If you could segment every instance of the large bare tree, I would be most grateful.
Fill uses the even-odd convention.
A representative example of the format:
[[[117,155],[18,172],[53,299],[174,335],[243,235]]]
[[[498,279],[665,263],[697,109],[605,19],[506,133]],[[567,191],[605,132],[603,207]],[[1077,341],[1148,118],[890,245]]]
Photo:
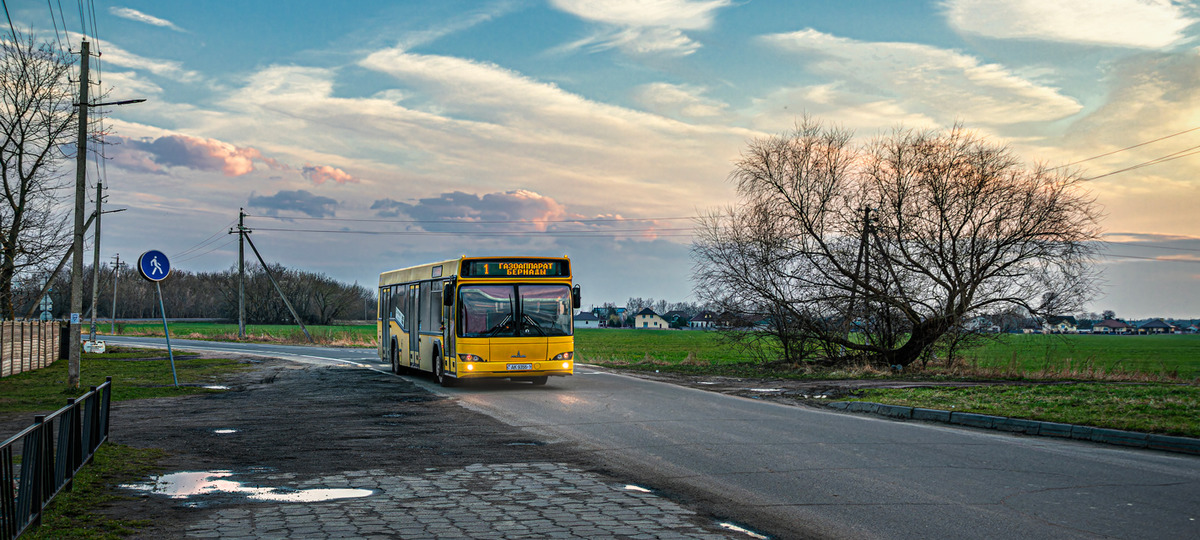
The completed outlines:
[[[780,339],[786,360],[797,361],[817,356],[829,361],[865,360],[875,364],[908,366],[970,317],[1016,306],[1038,316],[1075,312],[1094,289],[1093,259],[1099,235],[1099,210],[1076,174],[1062,170],[1023,166],[1011,151],[958,126],[942,131],[897,130],[857,145],[850,133],[805,119],[792,133],[752,141],[732,173],[741,203],[701,218],[695,247],[698,299],[759,316]]]
[[[39,44],[30,33],[17,42],[5,40],[0,46],[0,173],[3,184],[0,193],[0,315],[14,319],[13,280],[19,274],[60,256],[70,241],[66,209],[60,203],[66,181],[61,168],[68,158],[63,148],[71,142],[76,118],[72,101],[74,97],[69,80],[71,59],[46,44]]]

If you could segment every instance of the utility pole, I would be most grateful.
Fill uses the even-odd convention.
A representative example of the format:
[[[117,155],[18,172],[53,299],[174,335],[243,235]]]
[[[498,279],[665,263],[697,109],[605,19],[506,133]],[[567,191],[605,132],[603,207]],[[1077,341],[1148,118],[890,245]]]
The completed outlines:
[[[96,320],[98,313],[98,302],[100,274],[100,242],[101,228],[102,182],[98,178],[96,190],[96,208],[95,213],[96,217],[95,221],[96,229],[94,235],[93,274],[93,282],[91,303],[92,307],[90,321],[90,335],[89,340],[94,342],[96,339]]]
[[[245,237],[250,231],[245,228],[244,223],[244,208],[239,208],[239,215],[237,231],[238,236],[239,248],[238,270],[239,274],[238,281],[238,310],[239,316],[238,329],[238,338],[246,338],[245,323],[245,269],[244,265],[245,257],[244,251]]]
[[[83,267],[84,207],[86,196],[86,170],[87,160],[86,147],[88,131],[87,111],[88,105],[90,45],[88,41],[81,41],[81,52],[78,126],[73,244],[72,245],[73,261],[72,265],[69,322],[69,347],[68,386],[75,389],[80,387],[81,325],[80,317],[83,297],[82,284]]]
[[[119,270],[121,265],[119,253],[114,256],[113,279],[113,292],[112,307],[110,325],[110,335],[116,335],[115,326],[117,299],[117,286],[119,274]]]

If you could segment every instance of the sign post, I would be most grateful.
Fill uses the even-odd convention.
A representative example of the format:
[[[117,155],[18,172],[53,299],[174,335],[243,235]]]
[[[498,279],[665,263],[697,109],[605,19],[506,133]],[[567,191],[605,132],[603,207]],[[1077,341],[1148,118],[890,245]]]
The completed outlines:
[[[158,294],[164,329],[164,334],[170,359],[175,387],[178,388],[178,379],[169,337],[169,331],[166,319],[160,282],[170,274],[170,264],[166,254],[156,250],[151,250],[142,254],[138,260],[138,269],[140,274],[144,279],[155,282]]]

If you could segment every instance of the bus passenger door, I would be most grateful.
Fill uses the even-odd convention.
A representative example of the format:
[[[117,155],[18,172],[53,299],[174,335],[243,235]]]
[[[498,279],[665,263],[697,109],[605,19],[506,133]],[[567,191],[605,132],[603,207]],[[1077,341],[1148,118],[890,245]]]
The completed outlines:
[[[384,287],[379,289],[379,293],[377,309],[378,329],[378,346],[379,358],[384,361],[391,362],[390,356],[391,340],[391,287]]]
[[[415,284],[410,286],[409,291],[408,300],[405,306],[405,315],[408,322],[409,352],[409,356],[408,360],[410,367],[416,368],[420,369],[419,340],[419,334],[420,322],[418,321],[419,301],[419,286]]]

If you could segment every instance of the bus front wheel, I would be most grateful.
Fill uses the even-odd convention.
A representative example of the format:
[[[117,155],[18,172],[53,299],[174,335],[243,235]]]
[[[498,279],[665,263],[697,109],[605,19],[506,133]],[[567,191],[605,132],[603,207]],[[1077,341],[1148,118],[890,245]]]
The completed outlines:
[[[548,376],[540,376],[536,377],[533,377],[530,379],[533,385],[543,385],[547,384],[548,380]]]
[[[434,366],[436,379],[440,386],[445,387],[452,387],[456,385],[458,379],[448,376],[445,372],[440,351],[434,355]]]

